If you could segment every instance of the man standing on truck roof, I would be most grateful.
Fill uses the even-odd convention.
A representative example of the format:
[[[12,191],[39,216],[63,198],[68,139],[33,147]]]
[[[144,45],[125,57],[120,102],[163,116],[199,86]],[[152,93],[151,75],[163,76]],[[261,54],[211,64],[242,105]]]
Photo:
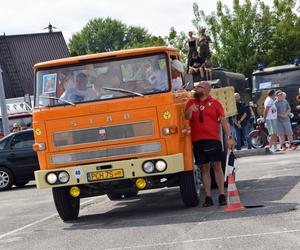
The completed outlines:
[[[210,84],[205,81],[201,81],[195,88],[194,97],[187,102],[185,109],[185,118],[190,121],[194,155],[196,163],[194,164],[202,166],[201,167],[206,197],[203,206],[208,207],[213,205],[213,201],[211,197],[211,184],[210,169],[212,165],[215,173],[216,182],[218,186],[219,194],[219,205],[226,205],[226,199],[224,193],[224,176],[221,165],[222,153],[222,147],[220,135],[220,129],[219,120],[227,137],[227,142],[228,148],[232,150],[234,146],[234,141],[230,132],[230,127],[225,117],[224,110],[220,102],[209,95],[211,88]]]
[[[211,63],[210,58],[211,60],[211,54],[209,46],[210,42],[211,44],[212,42],[211,38],[207,35],[205,34],[206,30],[206,28],[204,27],[200,27],[200,35],[198,40],[199,46],[199,54],[203,61],[206,61],[206,65],[205,67],[209,68],[212,66]]]

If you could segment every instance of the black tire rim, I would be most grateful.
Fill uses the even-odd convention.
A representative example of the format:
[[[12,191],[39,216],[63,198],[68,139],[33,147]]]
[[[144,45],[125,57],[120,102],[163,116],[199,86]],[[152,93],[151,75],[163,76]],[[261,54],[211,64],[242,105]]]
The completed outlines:
[[[260,138],[262,137],[258,135],[256,136],[252,136],[251,139],[251,143],[254,148],[260,148],[264,146],[264,142],[263,138]]]

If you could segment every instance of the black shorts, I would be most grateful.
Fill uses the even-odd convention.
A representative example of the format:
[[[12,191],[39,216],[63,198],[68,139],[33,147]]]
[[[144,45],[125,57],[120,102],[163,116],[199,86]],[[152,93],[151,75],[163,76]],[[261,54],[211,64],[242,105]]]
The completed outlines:
[[[222,159],[222,145],[220,141],[216,140],[210,140],[206,139],[204,140],[200,140],[193,142],[193,150],[194,154],[195,162],[196,165],[200,165],[205,164],[210,162],[221,161]]]

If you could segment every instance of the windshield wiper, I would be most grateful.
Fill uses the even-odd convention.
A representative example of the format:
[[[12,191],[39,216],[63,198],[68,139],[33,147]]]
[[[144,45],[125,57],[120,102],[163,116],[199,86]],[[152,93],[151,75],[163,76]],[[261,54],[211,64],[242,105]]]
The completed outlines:
[[[135,95],[144,97],[144,95],[140,93],[132,91],[125,89],[119,88],[103,87],[104,90],[108,90],[120,92],[130,93]]]
[[[75,106],[75,104],[69,101],[56,97],[49,96],[45,96],[42,95],[38,97],[44,98],[57,100],[65,103],[68,104]]]

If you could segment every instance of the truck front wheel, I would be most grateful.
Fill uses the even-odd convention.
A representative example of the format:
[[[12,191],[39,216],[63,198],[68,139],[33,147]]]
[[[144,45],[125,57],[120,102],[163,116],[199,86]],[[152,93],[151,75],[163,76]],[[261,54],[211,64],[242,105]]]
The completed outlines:
[[[180,187],[181,195],[183,202],[186,207],[191,207],[198,206],[200,199],[201,182],[201,178],[200,175],[201,175],[199,167],[195,165],[193,171],[183,172],[180,175]]]
[[[72,197],[69,193],[69,187],[58,187],[52,189],[53,197],[56,208],[58,213],[60,217],[63,221],[68,221],[77,219],[78,217],[80,206],[80,200],[81,199]]]

